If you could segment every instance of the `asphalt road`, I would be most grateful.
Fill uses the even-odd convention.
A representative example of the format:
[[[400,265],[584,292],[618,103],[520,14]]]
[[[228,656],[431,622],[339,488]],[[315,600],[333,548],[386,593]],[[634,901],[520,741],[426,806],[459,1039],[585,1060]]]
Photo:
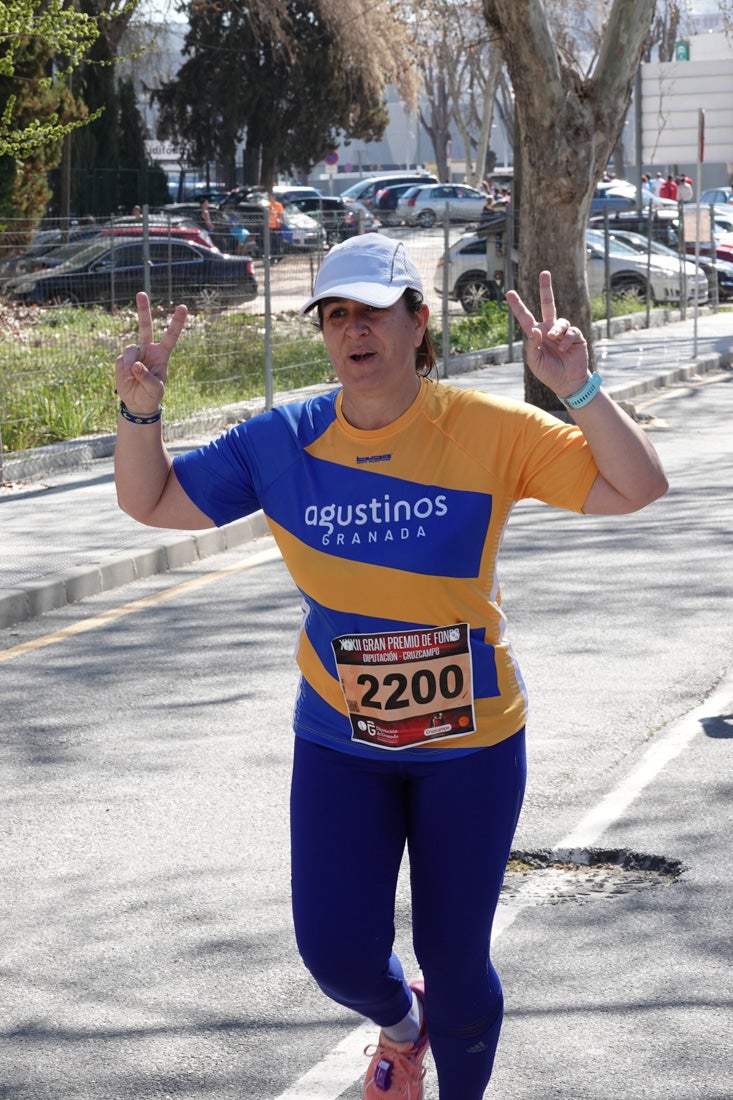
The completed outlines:
[[[0,1000],[0,1095],[6,1100],[337,1100],[358,1100],[367,1028],[319,995],[298,960],[290,925],[287,820],[293,639],[300,616],[299,599],[268,537],[231,551],[100,594],[1,631],[0,847],[3,996]],[[617,518],[567,516],[528,502],[516,508],[504,546],[502,584],[510,631],[533,700],[529,730],[530,783],[515,846],[527,853],[569,848],[642,853],[660,873],[555,869],[559,880],[512,872],[497,924],[495,955],[506,988],[507,1018],[490,1095],[498,1100],[731,1100],[733,1081],[729,1053],[731,962],[733,643],[731,627],[733,496],[733,381],[723,378],[669,391],[655,402],[655,436],[672,483],[669,494],[639,515]],[[403,885],[398,908],[398,947],[410,960],[408,899]],[[425,1100],[438,1100],[432,1068]]]

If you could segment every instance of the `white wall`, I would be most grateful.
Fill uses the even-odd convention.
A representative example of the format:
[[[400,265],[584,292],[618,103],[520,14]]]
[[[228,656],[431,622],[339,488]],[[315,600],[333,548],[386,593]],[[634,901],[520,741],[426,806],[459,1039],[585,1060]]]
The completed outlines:
[[[708,34],[689,38],[690,61],[654,62],[642,64],[642,158],[644,163],[654,165],[661,169],[669,165],[689,165],[697,162],[699,109],[705,111],[704,163],[708,179],[712,171],[717,172],[717,183],[728,183],[727,177],[733,170],[733,47],[723,34]]]

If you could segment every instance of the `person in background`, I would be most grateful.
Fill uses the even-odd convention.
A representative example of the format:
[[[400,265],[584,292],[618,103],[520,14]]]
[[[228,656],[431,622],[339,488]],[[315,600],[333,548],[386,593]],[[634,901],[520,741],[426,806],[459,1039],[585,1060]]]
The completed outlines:
[[[677,178],[677,200],[684,203],[692,201],[694,194],[692,184],[692,180],[688,177],[682,175]]]
[[[203,226],[211,235],[214,231],[214,227],[210,211],[210,200],[205,196],[200,199],[199,206],[199,216]]]
[[[660,198],[676,201],[677,199],[677,184],[674,178],[670,173],[667,177],[660,190]]]
[[[649,439],[604,390],[598,373],[589,373],[587,344],[580,330],[557,314],[549,271],[540,275],[541,316],[536,318],[513,290],[506,299],[525,335],[528,368],[569,408],[574,422],[565,423],[538,408],[434,381],[435,357],[419,273],[403,242],[376,233],[349,239],[329,250],[301,313],[314,316],[340,386],[331,392],[274,408],[235,426],[215,442],[171,459],[162,441],[161,420],[169,360],[185,325],[186,309],[179,305],[159,343],[155,341],[148,298],[138,294],[139,336],[116,359],[116,386],[121,400],[114,471],[119,504],[132,518],[155,527],[195,530],[225,524],[262,507],[305,605],[296,653],[301,676],[294,711],[295,739],[291,794],[292,903],[297,942],[303,961],[324,994],[376,1024],[362,1091],[363,1100],[422,1100],[425,1054],[432,1049],[441,1100],[481,1100],[490,1078],[503,1017],[503,990],[490,953],[492,923],[525,789],[525,687],[507,636],[497,577],[497,555],[515,501],[531,497],[576,513],[609,515],[635,512],[666,492],[667,480]],[[394,948],[396,888],[404,850],[409,854],[413,944],[422,975],[406,976]]]

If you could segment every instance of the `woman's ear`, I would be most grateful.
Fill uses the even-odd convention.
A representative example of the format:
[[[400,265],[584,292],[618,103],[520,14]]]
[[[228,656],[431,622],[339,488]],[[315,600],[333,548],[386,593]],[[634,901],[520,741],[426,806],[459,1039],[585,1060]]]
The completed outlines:
[[[429,307],[424,302],[414,314],[416,322],[416,341],[415,346],[418,347],[422,341],[425,332],[427,328],[429,316]]]

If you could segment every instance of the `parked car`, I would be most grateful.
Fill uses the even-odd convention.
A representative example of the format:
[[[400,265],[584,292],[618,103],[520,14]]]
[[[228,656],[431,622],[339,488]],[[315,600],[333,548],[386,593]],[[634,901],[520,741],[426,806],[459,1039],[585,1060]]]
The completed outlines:
[[[487,238],[474,233],[464,235],[448,249],[449,273],[449,299],[460,302],[465,312],[469,314],[477,312],[481,305],[490,300],[501,300],[503,296],[501,286],[503,278],[503,271],[490,272],[487,254]],[[434,290],[442,296],[444,289],[444,277],[445,255],[438,262],[434,279]]]
[[[652,238],[674,249],[679,247],[681,229],[678,210],[657,209],[652,220]],[[715,223],[716,258],[729,262],[733,261],[733,236],[729,231],[729,213],[727,208],[716,207]],[[648,235],[649,218],[646,212],[640,214],[634,211],[616,213],[608,218],[609,230],[623,229]],[[602,229],[605,223],[603,218],[594,217],[588,221],[591,228]],[[711,256],[710,242],[702,241],[698,250],[701,255]],[[690,255],[694,255],[696,251],[695,241],[686,239],[685,250]],[[686,219],[690,216],[688,207]]]
[[[57,303],[110,305],[114,302],[132,301],[137,291],[143,288],[145,267],[144,243],[141,237],[120,242],[115,238],[99,238],[55,269],[14,278],[4,285],[4,295],[11,300],[29,304]],[[186,240],[153,238],[148,242],[151,297],[155,300],[168,300],[171,294],[179,301],[188,299],[195,305],[231,305],[252,301],[257,295],[257,286],[250,257],[231,256]]]
[[[24,273],[46,265],[43,260],[57,249],[69,245],[76,247],[84,244],[98,235],[102,228],[101,224],[93,224],[69,228],[65,230],[59,229],[44,230],[37,233],[29,245],[21,251],[16,251],[6,257],[0,264],[0,283],[16,274]]]
[[[596,187],[592,198],[590,210],[591,214],[601,214],[606,210],[612,211],[617,210],[631,210],[636,208],[636,188],[615,187],[610,183],[599,183]]]
[[[652,222],[652,233],[653,239],[672,248],[676,248],[679,240],[678,226],[679,222],[678,210],[656,210]],[[634,210],[613,213],[608,218],[609,230],[624,230],[648,234],[649,216],[646,211],[640,213]],[[605,223],[603,216],[594,216],[589,219],[589,227],[602,231]]]
[[[161,209],[161,213],[172,218],[186,218],[198,227],[207,232],[216,247],[226,253],[241,253],[245,251],[249,232],[244,225],[225,211],[210,204],[208,211],[213,228],[208,227],[202,213],[200,204],[193,203],[168,204]]]
[[[474,314],[485,301],[502,298],[503,269],[492,269],[498,250],[491,251],[491,261],[487,257],[487,238],[476,233],[468,233],[448,249],[450,268],[448,291],[450,299],[460,302],[465,312]],[[647,284],[647,258],[615,241],[610,256],[612,294],[645,297]],[[681,281],[677,257],[670,258],[659,256],[653,258],[650,275],[652,300],[656,303],[679,303],[681,291]],[[605,293],[604,234],[590,230],[586,234],[587,279],[591,297]],[[693,301],[696,284],[700,302],[708,299],[708,282],[704,272],[699,271],[696,278],[693,272],[687,283],[688,298]],[[438,263],[434,280],[434,290],[442,296],[445,256]]]
[[[487,195],[483,192],[465,185],[443,184],[431,184],[413,188],[402,195],[398,200],[396,214],[409,225],[418,225],[423,228],[429,228],[445,219],[446,209],[451,222],[470,222],[479,220],[487,206]]]
[[[7,274],[0,269],[0,286],[15,276],[56,268],[76,256],[90,244],[92,240],[108,239],[143,238],[143,228],[141,224],[118,224],[114,222],[105,229],[101,224],[93,237],[85,236],[79,239],[71,239],[39,254],[32,248],[14,258],[12,269]],[[149,237],[188,240],[207,248],[215,248],[208,233],[193,226],[173,225],[151,221],[148,227]]]
[[[308,196],[296,196],[290,200],[293,205],[320,223],[326,233],[326,244],[329,246],[364,232],[375,231],[380,224],[370,211],[360,203],[354,202],[348,203],[339,197],[318,195],[314,197]]]
[[[718,296],[720,300],[727,300],[733,297],[733,263],[716,259],[714,263],[710,257],[699,257],[699,267],[706,273],[710,292],[716,280],[718,285]],[[646,236],[627,231],[615,229],[609,234],[612,238],[633,248],[641,254],[646,255],[650,246],[653,253],[665,255],[674,259],[679,263],[679,252],[657,241],[652,240],[650,244]],[[687,260],[688,269],[694,271],[694,260]]]
[[[397,213],[397,205],[400,197],[407,191],[413,188],[414,183],[403,183],[384,187],[377,191],[371,207],[382,224],[386,226],[401,224],[401,218]]]
[[[204,228],[195,225],[183,219],[171,219],[164,217],[158,219],[151,217],[148,224],[147,231],[150,237],[186,240],[205,248],[212,249],[216,248],[209,232]],[[108,228],[102,230],[98,237],[133,238],[143,237],[145,231],[142,223],[119,223],[115,222]]]
[[[325,246],[326,236],[324,229],[317,220],[301,210],[290,202],[280,200],[284,208],[283,217],[283,225],[281,230],[282,240],[285,251],[297,252],[321,249]]]
[[[309,186],[296,184],[279,184],[273,186],[272,191],[281,202],[285,200],[290,201],[302,198],[318,198],[322,193],[317,189]]]
[[[700,204],[719,204],[724,205],[733,203],[733,187],[728,186],[726,187],[714,188],[703,191],[700,197]]]
[[[199,203],[203,198],[208,199],[211,204],[217,203],[229,192],[226,184],[222,182],[210,182],[200,181],[184,187],[183,193],[181,201]],[[178,194],[178,188],[175,193]]]
[[[349,208],[355,215],[363,232],[367,232],[378,231],[381,227],[381,222],[376,215],[373,209],[368,208],[361,202],[354,200],[350,200],[348,204]]]
[[[590,210],[591,215],[598,215],[608,211],[612,213],[625,210],[632,211],[639,207],[637,187],[628,181],[617,179],[600,182],[595,189]],[[641,203],[642,207],[652,206],[656,208],[667,207],[677,211],[678,207],[677,201],[662,198],[653,194],[646,186],[641,192]]]
[[[273,242],[272,259],[281,259],[284,252],[314,251],[325,246],[325,233],[317,221],[286,200],[279,198],[283,208],[283,224],[279,244]],[[235,189],[219,204],[221,209],[232,215],[248,229],[251,237],[251,251],[254,256],[261,256],[264,248],[263,233],[267,208],[269,204],[268,193],[259,187],[246,190]]]
[[[683,298],[682,279],[677,256],[653,255],[650,260],[631,247],[611,238],[609,245],[610,290],[612,295],[645,298],[648,290],[652,301],[656,304],[679,304]],[[586,232],[586,270],[590,297],[596,297],[604,294],[606,270],[604,233],[589,228]],[[702,270],[693,270],[686,280],[686,295],[688,301],[706,302],[709,295],[708,279]]]
[[[368,176],[353,184],[342,193],[341,197],[348,201],[354,200],[361,202],[368,208],[372,207],[377,191],[385,187],[403,183],[415,186],[420,184],[437,183],[437,177],[426,172],[418,171],[396,171],[390,173]]]

